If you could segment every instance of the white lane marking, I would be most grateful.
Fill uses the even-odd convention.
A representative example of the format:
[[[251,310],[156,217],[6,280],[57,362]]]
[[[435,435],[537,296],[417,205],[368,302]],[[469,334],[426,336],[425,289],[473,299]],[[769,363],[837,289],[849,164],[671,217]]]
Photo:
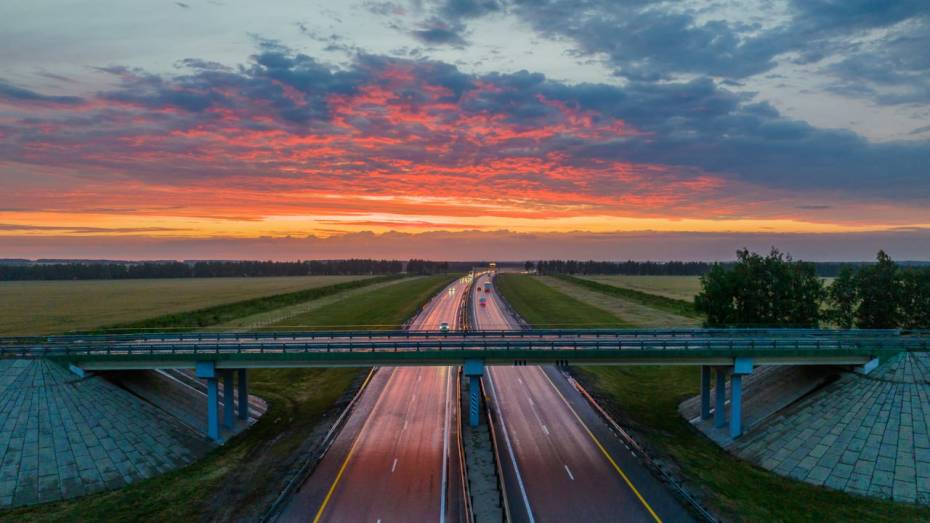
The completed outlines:
[[[450,387],[451,375],[450,368],[446,367],[446,394],[444,424],[443,452],[441,491],[440,510],[440,523],[445,523],[446,501],[447,466],[449,451],[450,428],[451,424],[450,419]]]
[[[519,468],[517,464],[505,421],[504,421],[502,409],[498,408],[497,411],[503,430],[502,430],[510,459],[515,472],[516,477],[521,494],[530,523],[535,523],[535,519],[531,508]],[[492,370],[488,367],[487,374],[492,396],[499,407],[496,390],[492,376]]]
[[[551,434],[546,426],[546,425],[542,425],[543,432],[544,432],[547,436]]]
[[[406,420],[405,419],[402,431],[406,431],[408,426],[408,421]]]
[[[522,378],[518,377],[518,381],[522,386],[523,382]]]
[[[395,458],[392,465],[391,470],[392,473],[395,472],[398,461],[398,458]]]
[[[571,480],[575,481],[575,478],[572,473],[567,464],[565,464],[564,467],[567,473]]]

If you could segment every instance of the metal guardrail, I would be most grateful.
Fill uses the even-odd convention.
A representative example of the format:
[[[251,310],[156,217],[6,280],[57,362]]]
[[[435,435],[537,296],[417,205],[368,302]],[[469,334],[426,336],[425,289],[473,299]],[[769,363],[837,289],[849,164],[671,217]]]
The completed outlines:
[[[796,355],[843,351],[872,353],[896,351],[930,352],[930,339],[901,337],[853,338],[688,338],[650,339],[568,337],[470,337],[448,336],[429,340],[396,339],[331,341],[240,340],[224,343],[194,341],[151,343],[115,342],[77,343],[0,346],[0,358],[56,358],[99,359],[154,356],[181,359],[185,356],[201,356],[220,357],[238,355],[266,355],[329,354],[338,359],[340,354],[429,352],[434,356],[447,352],[527,351],[531,352],[554,351],[643,352],[699,352],[732,355],[740,353],[763,355],[791,351]]]

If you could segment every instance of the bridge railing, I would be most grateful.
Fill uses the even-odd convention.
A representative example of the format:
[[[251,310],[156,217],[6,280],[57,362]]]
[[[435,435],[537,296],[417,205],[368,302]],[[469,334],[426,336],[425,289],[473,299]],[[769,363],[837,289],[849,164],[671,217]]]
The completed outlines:
[[[39,344],[48,344],[146,342],[227,341],[305,339],[340,339],[385,338],[411,340],[454,337],[473,338],[591,337],[623,338],[694,337],[756,338],[795,337],[830,337],[877,338],[902,336],[902,334],[920,336],[930,334],[930,331],[902,331],[898,329],[843,330],[825,329],[745,329],[723,329],[670,328],[666,329],[542,329],[518,330],[488,330],[445,333],[437,330],[371,330],[355,331],[337,330],[315,331],[201,332],[162,332],[140,333],[71,335],[0,337],[0,346]]]
[[[467,351],[478,354],[490,351],[569,351],[712,352],[722,355],[753,354],[804,353],[810,355],[826,352],[846,351],[858,353],[871,352],[930,351],[930,338],[813,338],[780,338],[735,338],[599,339],[584,338],[514,339],[510,338],[488,339],[470,338],[423,340],[358,340],[311,342],[285,342],[269,340],[235,343],[183,342],[151,344],[123,343],[53,344],[13,346],[0,347],[0,358],[82,358],[104,359],[116,357],[164,357],[200,355],[220,356],[227,355],[276,355],[308,353],[375,353]]]

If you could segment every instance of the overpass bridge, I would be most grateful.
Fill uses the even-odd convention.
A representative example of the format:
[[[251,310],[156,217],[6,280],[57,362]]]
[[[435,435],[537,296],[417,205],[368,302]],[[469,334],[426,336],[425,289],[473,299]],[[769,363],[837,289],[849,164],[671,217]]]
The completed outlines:
[[[525,330],[448,332],[432,331],[343,331],[216,333],[205,332],[86,335],[35,337],[0,337],[0,358],[46,358],[63,363],[80,376],[89,371],[182,368],[193,369],[208,385],[209,436],[218,435],[217,390],[220,377],[231,399],[234,373],[238,375],[239,397],[247,398],[246,368],[431,365],[463,365],[467,375],[480,376],[486,365],[580,364],[585,365],[693,365],[701,367],[702,416],[710,417],[711,370],[717,375],[716,414],[718,426],[724,426],[725,379],[729,376],[731,395],[730,432],[735,437],[741,434],[741,377],[759,365],[835,365],[876,366],[879,359],[904,351],[930,352],[930,336],[926,331],[799,329],[533,329]],[[225,422],[231,425],[235,412],[232,402],[225,403]],[[239,417],[247,415],[247,405],[238,405]]]

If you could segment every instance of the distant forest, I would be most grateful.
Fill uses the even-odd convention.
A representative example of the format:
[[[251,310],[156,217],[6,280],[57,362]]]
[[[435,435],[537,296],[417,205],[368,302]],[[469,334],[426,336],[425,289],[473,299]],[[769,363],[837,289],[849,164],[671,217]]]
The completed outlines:
[[[530,270],[534,269],[541,274],[580,274],[617,275],[666,275],[699,276],[708,272],[715,266],[715,262],[639,262],[635,261],[615,262],[564,260],[546,260],[548,261],[526,262],[525,269]],[[845,266],[854,269],[871,265],[875,262],[813,262],[816,274],[820,277],[837,277]],[[930,262],[898,262],[902,267],[920,266],[929,266]],[[738,262],[723,262],[718,264],[725,269],[732,269]]]
[[[281,276],[330,275],[381,275],[405,272],[412,274],[438,274],[452,271],[463,272],[471,268],[472,263],[438,262],[416,259],[405,262],[398,260],[349,259],[345,260],[319,260],[288,262],[258,261],[165,261],[139,262],[96,260],[66,261],[39,260],[35,262],[28,260],[0,260],[0,281],[55,280],[149,279],[166,278],[262,277]]]

